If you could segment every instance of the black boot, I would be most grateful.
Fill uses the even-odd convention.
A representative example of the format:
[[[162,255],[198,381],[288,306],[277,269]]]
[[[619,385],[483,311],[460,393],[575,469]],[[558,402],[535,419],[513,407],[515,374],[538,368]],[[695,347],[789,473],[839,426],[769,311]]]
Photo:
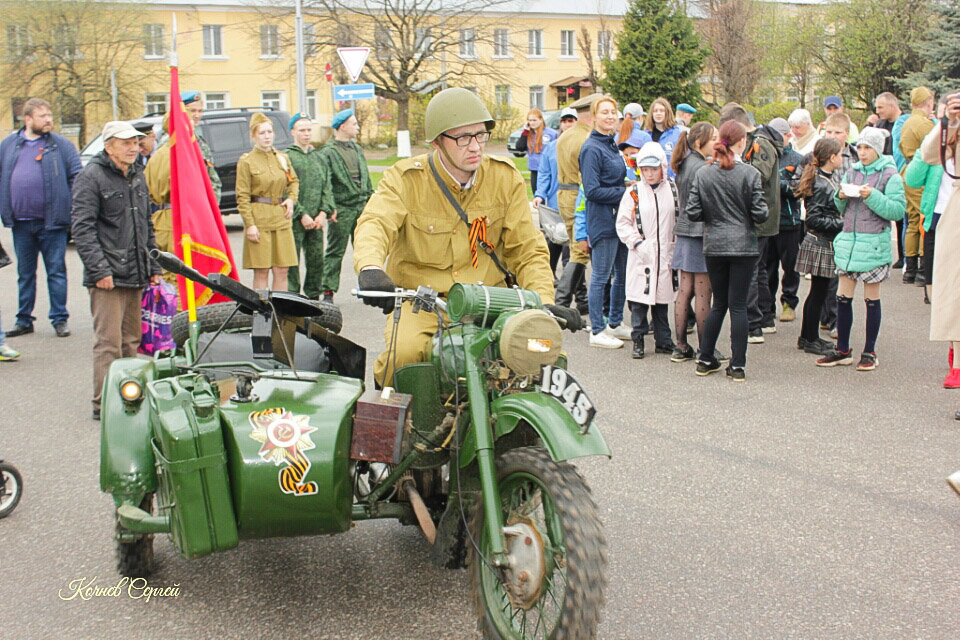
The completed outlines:
[[[585,276],[586,265],[570,261],[565,266],[560,278],[556,291],[555,300],[556,304],[563,306],[570,306],[574,293],[583,281]]]
[[[907,256],[905,259],[905,267],[902,280],[903,284],[913,284],[915,281],[917,276],[918,256]]]
[[[584,276],[577,288],[574,295],[576,307],[578,311],[581,315],[589,315],[588,292],[586,281]]]
[[[917,273],[914,282],[915,285],[921,287],[925,286],[926,282],[924,262],[924,256],[918,256],[918,260]]]
[[[642,336],[633,340],[632,358],[637,359],[643,359],[645,354],[644,340]]]

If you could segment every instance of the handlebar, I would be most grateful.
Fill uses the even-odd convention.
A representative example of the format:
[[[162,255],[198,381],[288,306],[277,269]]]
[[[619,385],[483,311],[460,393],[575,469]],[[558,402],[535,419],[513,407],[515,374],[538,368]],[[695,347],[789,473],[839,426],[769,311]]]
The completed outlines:
[[[361,298],[367,297],[372,298],[393,298],[400,300],[413,299],[420,308],[431,310],[435,307],[441,311],[447,312],[447,304],[445,300],[441,299],[437,293],[430,288],[421,286],[416,290],[403,289],[398,287],[394,292],[382,291],[370,291],[360,290],[355,288],[350,291],[351,295]]]

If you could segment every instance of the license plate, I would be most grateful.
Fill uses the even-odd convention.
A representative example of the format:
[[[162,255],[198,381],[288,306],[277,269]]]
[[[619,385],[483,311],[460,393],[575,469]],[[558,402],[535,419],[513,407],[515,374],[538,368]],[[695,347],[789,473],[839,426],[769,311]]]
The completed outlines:
[[[581,426],[582,432],[586,432],[592,422],[596,412],[594,405],[582,387],[569,372],[564,369],[550,365],[542,365],[541,391],[556,398],[570,414],[576,423]]]

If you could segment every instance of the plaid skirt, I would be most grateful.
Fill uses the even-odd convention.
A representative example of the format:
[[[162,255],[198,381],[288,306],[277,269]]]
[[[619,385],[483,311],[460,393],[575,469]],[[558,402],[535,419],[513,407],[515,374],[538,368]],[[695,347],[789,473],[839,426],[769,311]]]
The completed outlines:
[[[824,240],[808,232],[802,241],[797,258],[795,268],[796,272],[813,276],[832,278],[836,272],[833,247],[831,241]]]
[[[842,276],[867,284],[881,283],[889,278],[891,268],[891,264],[885,264],[865,272],[849,272],[837,269],[836,274]]]

